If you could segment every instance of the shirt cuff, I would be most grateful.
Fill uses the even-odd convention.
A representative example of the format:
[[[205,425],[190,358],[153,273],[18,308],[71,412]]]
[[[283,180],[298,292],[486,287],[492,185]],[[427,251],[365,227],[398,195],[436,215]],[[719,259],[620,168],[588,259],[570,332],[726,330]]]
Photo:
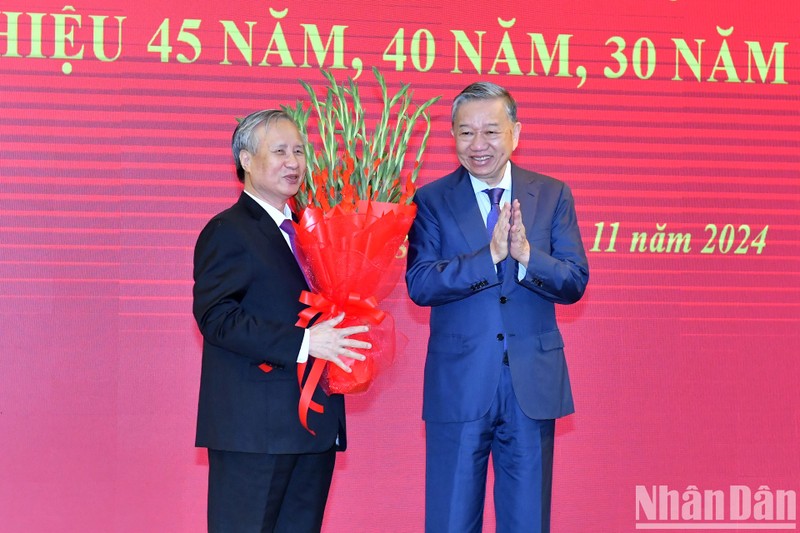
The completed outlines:
[[[518,264],[518,268],[517,279],[518,281],[522,281],[525,277],[527,273],[527,270],[525,266],[519,263]]]
[[[308,359],[309,355],[310,341],[310,335],[308,329],[304,329],[304,334],[303,339],[299,353],[297,359],[297,363],[306,363]]]

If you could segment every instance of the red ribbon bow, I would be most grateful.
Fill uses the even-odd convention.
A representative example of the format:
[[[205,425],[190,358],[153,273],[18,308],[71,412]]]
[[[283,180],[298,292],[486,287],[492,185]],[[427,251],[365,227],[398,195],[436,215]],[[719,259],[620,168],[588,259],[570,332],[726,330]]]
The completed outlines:
[[[299,319],[295,325],[302,327],[306,327],[314,316],[321,313],[323,319],[339,315],[343,312],[349,317],[361,318],[378,325],[385,317],[385,312],[379,309],[377,299],[372,296],[363,299],[359,294],[350,293],[347,301],[342,304],[334,302],[320,294],[307,291],[302,291],[299,299],[301,303],[310,306],[299,313]]]

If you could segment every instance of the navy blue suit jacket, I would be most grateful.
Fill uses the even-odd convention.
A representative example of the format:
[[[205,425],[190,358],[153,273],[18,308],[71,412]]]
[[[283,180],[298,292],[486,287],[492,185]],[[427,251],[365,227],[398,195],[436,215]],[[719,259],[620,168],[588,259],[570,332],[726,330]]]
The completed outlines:
[[[423,419],[432,422],[462,422],[476,420],[487,413],[498,385],[505,346],[507,350],[514,391],[523,412],[533,419],[553,419],[572,413],[574,408],[564,351],[564,343],[556,322],[555,303],[570,304],[582,298],[589,277],[588,264],[579,232],[572,194],[567,185],[550,177],[524,170],[512,164],[512,197],[520,201],[524,225],[531,248],[530,259],[524,279],[517,280],[518,265],[510,256],[506,259],[505,278],[498,280],[490,253],[487,232],[467,171],[462,167],[448,175],[419,189],[414,197],[418,212],[409,234],[409,249],[406,279],[410,297],[418,305],[431,307],[430,332],[424,378]]]
[[[301,426],[298,416],[299,390],[296,361],[302,342],[303,330],[294,325],[303,306],[298,300],[301,291],[309,289],[302,273],[280,230],[265,210],[243,192],[237,203],[213,218],[202,231],[196,244],[194,260],[194,315],[204,340],[196,441],[197,446],[229,451],[260,453],[311,453],[329,450],[334,444],[338,433],[340,450],[346,446],[344,403],[342,395],[327,396],[319,389],[315,391],[314,400],[323,405],[326,412],[322,415],[309,411],[309,425],[318,435],[313,436]],[[274,368],[266,374],[257,366],[265,362]],[[309,371],[314,358],[309,358]]]

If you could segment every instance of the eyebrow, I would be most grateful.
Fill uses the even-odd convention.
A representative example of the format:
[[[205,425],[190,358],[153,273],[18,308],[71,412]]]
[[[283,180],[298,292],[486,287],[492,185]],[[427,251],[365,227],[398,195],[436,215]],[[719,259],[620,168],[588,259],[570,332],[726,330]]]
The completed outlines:
[[[275,144],[270,145],[269,148],[272,149],[286,148],[293,147],[304,147],[305,145],[303,142],[296,144],[283,143]]]
[[[481,130],[489,128],[499,128],[501,124],[497,123],[492,123],[488,124],[485,124],[480,127],[476,128],[473,127],[469,125],[464,124],[460,124],[456,126],[458,129],[462,129]]]

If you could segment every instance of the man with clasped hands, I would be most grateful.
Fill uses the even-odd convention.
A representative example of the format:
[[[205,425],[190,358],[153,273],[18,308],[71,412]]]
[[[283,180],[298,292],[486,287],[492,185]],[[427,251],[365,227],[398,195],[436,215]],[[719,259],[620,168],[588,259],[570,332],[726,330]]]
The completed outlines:
[[[300,395],[297,373],[298,365],[314,358],[326,359],[349,372],[341,356],[363,361],[365,356],[352,350],[371,346],[349,336],[368,330],[365,326],[338,328],[344,314],[303,329],[294,325],[303,306],[297,299],[308,286],[291,248],[291,227],[284,222],[293,218],[286,202],[297,193],[305,174],[304,140],[290,117],[281,111],[267,110],[253,113],[240,122],[233,135],[232,148],[238,177],[245,187],[237,203],[211,219],[198,238],[194,260],[194,314],[204,340],[196,445],[209,450],[208,530],[213,533],[266,532],[292,533],[319,532],[334,468],[335,452],[346,447],[344,403],[342,395],[327,395],[317,389],[312,397],[325,411],[309,413],[308,424],[316,433],[316,437],[302,426],[297,414]]]
[[[578,227],[572,194],[564,182],[517,167],[509,158],[518,145],[521,128],[514,99],[504,88],[482,81],[466,87],[452,104],[452,133],[460,166],[456,171],[419,189],[416,194],[417,215],[410,232],[406,280],[411,299],[418,305],[431,307],[429,340],[424,377],[423,417],[426,422],[426,533],[464,533],[481,532],[488,458],[491,453],[495,479],[494,500],[498,533],[549,532],[555,419],[574,411],[561,334],[556,323],[554,303],[571,304],[581,299],[588,281],[588,265]]]

